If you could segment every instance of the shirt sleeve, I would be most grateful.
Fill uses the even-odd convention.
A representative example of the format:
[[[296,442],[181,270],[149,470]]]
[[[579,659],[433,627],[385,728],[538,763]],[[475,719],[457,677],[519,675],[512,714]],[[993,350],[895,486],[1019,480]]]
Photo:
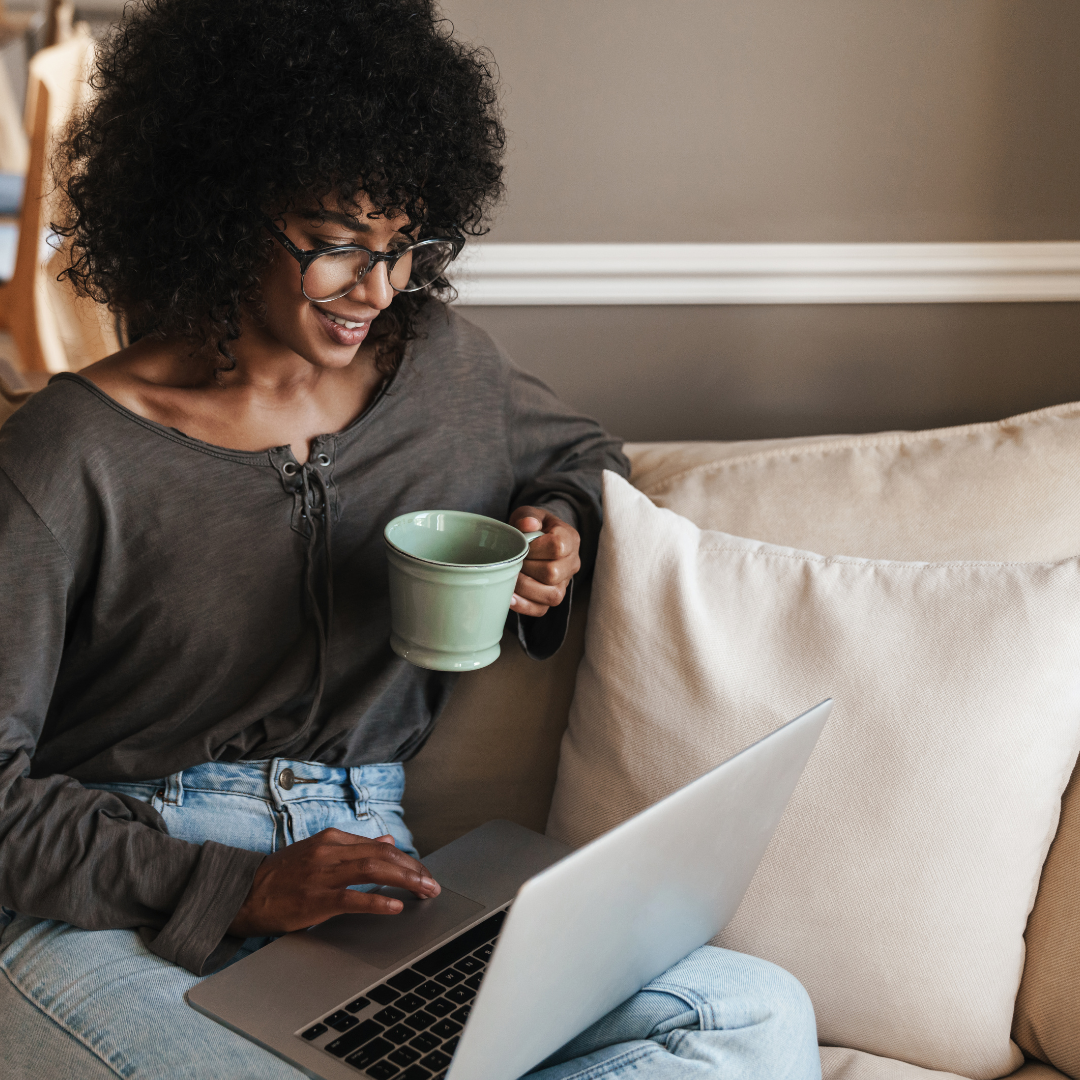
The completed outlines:
[[[569,410],[541,380],[510,365],[509,408],[515,487],[511,510],[527,505],[544,507],[576,528],[581,537],[581,577],[590,577],[595,561],[602,518],[602,472],[607,469],[629,479],[630,463],[622,452],[622,441],[606,433],[596,421]],[[535,659],[547,659],[562,645],[568,625],[573,591],[569,588],[562,604],[538,618],[517,614],[517,634],[526,652]]]
[[[129,796],[86,789],[74,779],[61,775],[31,778],[31,762],[45,723],[63,648],[68,614],[74,602],[74,573],[68,555],[7,474],[0,469],[0,647],[0,905],[26,915],[67,922],[83,929],[136,928],[153,952],[200,975],[228,959],[241,943],[227,936],[227,929],[246,896],[264,855],[209,842],[198,846],[169,836],[158,813],[148,804]]]

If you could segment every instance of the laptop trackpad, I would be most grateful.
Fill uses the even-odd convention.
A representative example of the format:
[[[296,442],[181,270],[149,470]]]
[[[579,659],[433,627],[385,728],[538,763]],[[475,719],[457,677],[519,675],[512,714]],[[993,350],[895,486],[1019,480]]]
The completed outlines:
[[[484,910],[485,906],[444,887],[437,898],[420,901],[410,893],[399,889],[385,888],[379,891],[404,901],[404,910],[396,915],[349,914],[337,916],[307,932],[380,970],[390,968],[447,932],[467,922]]]

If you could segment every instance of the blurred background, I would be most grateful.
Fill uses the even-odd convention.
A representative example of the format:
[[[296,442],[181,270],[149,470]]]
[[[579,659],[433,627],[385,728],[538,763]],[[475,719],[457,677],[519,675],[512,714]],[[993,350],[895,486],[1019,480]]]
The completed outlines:
[[[507,197],[484,244],[966,243],[1080,241],[1080,6],[1069,0],[666,0],[444,0],[443,9],[460,36],[489,47],[498,64],[509,135]],[[642,301],[629,304],[469,304],[460,310],[494,334],[519,364],[543,377],[567,400],[627,439],[733,439],[934,426],[991,419],[1080,397],[1080,302],[702,304]],[[32,29],[3,46],[3,65],[22,106]],[[91,0],[75,5],[74,17],[100,35],[123,5]],[[32,0],[7,0],[9,13],[37,11]]]

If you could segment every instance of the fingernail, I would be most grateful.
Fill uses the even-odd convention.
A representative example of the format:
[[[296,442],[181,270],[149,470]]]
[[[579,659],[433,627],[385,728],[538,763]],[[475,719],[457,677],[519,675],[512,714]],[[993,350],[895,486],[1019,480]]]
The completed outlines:
[[[433,892],[439,889],[439,887],[435,881],[431,878],[426,876],[422,876],[421,881],[421,885],[426,891]]]
[[[403,908],[403,903],[399,900],[391,899],[388,906],[391,911],[400,912]]]

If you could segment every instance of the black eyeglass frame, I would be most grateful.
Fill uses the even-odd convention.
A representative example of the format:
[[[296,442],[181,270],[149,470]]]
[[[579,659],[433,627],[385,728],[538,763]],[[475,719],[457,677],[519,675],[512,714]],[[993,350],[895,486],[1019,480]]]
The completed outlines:
[[[411,252],[435,243],[450,243],[454,250],[450,262],[457,258],[464,246],[465,238],[460,235],[427,238],[391,252],[374,251],[358,244],[334,245],[308,250],[299,247],[266,215],[263,222],[270,233],[301,266],[301,290],[305,298],[314,303],[329,303],[345,295],[361,281],[381,262],[387,262],[387,281],[399,259]],[[339,254],[351,251],[363,251],[372,259],[365,269],[347,289],[335,296],[322,299],[313,298],[307,294],[305,284],[307,270],[319,257],[329,254]],[[390,284],[395,293],[411,293],[421,291],[435,282],[430,282],[414,288],[399,289]]]

